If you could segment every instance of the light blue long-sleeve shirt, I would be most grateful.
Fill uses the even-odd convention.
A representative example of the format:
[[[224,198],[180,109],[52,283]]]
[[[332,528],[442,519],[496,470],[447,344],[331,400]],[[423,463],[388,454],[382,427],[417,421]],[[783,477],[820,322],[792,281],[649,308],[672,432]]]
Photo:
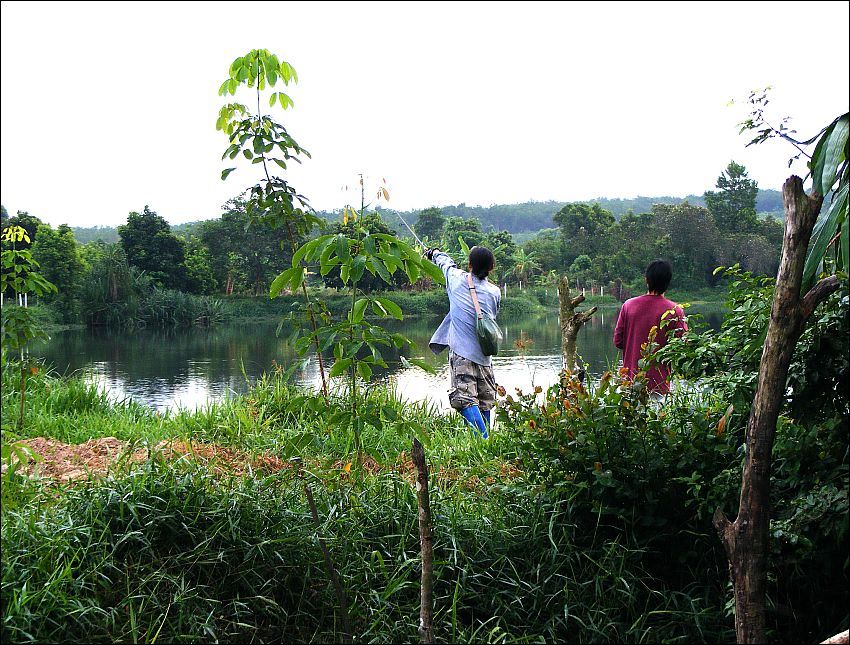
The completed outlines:
[[[450,305],[449,312],[433,335],[429,343],[430,348],[436,355],[448,347],[452,352],[477,364],[487,366],[491,365],[491,357],[483,355],[476,333],[477,316],[467,281],[468,272],[460,270],[452,259],[443,251],[435,251],[432,261],[444,272]],[[501,290],[486,279],[481,280],[471,275],[481,310],[496,319],[501,299]]]

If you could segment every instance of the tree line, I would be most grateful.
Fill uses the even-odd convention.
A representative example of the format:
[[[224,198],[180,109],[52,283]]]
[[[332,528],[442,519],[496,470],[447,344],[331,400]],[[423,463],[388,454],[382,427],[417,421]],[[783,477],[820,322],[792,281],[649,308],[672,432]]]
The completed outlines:
[[[637,290],[646,264],[655,257],[665,257],[674,264],[678,288],[693,289],[715,286],[720,278],[714,274],[715,267],[737,265],[756,274],[772,275],[776,272],[783,229],[778,219],[758,216],[759,189],[744,167],[732,161],[716,180],[716,191],[706,191],[698,204],[687,200],[675,203],[655,202],[644,212],[629,211],[617,217],[615,200],[567,203],[554,213],[544,228],[522,245],[517,243],[508,228],[498,229],[476,217],[461,217],[457,209],[430,207],[417,212],[412,226],[427,244],[439,246],[463,261],[464,246],[485,245],[492,249],[497,261],[496,282],[514,284],[546,283],[553,275],[566,273],[581,284],[621,282]],[[11,218],[4,207],[0,213],[3,227],[17,224],[28,231],[34,256],[47,279],[63,288],[50,297],[65,322],[76,322],[98,303],[105,305],[138,297],[156,288],[200,295],[265,294],[273,278],[291,264],[291,247],[284,231],[249,218],[243,196],[227,201],[219,218],[173,226],[148,206],[129,214],[125,223],[115,229],[116,241],[93,240],[80,244],[73,229],[64,223],[55,228],[24,211]],[[377,232],[399,234],[405,232],[401,225],[393,226],[391,212],[383,208],[367,214],[369,226]],[[377,279],[365,289],[402,288],[411,286],[401,273],[390,286]],[[313,276],[311,283],[339,287],[338,269],[324,276]],[[324,230],[342,234],[350,224],[324,218]]]

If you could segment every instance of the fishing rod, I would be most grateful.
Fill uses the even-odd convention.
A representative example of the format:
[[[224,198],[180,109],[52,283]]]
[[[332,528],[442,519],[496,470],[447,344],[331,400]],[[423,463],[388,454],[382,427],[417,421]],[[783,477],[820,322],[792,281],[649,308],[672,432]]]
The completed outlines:
[[[429,248],[421,241],[421,240],[400,214],[400,213],[396,212],[399,218],[405,226],[411,233],[419,244],[425,249]]]

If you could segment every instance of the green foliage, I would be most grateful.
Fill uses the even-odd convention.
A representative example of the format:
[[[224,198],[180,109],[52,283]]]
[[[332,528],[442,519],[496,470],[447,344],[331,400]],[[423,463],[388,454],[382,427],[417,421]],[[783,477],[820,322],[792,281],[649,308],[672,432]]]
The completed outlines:
[[[57,292],[57,287],[42,276],[39,272],[39,264],[34,258],[30,249],[31,239],[26,230],[22,227],[13,225],[3,229],[2,238],[4,244],[0,261],[2,268],[0,275],[0,294],[10,292],[14,295],[33,293],[39,296]]]
[[[572,203],[567,205],[554,215],[553,219],[560,228],[562,238],[563,250],[566,263],[570,264],[580,255],[597,256],[606,249],[607,232],[615,222],[613,215],[597,204]]]
[[[545,393],[538,389],[508,397],[498,414],[516,434],[528,472],[548,486],[563,490],[565,494],[586,496],[588,504],[606,518],[606,524],[624,527],[648,543],[662,526],[670,538],[682,531],[702,530],[718,504],[729,502],[737,491],[736,482],[717,479],[725,469],[737,465],[737,450],[743,437],[739,427],[732,431],[724,402],[712,396],[705,404],[677,396],[661,407],[650,402],[643,371],[631,381],[622,369],[619,374],[605,373],[598,383],[586,387],[566,373]],[[681,509],[692,509],[683,515]]]
[[[758,190],[757,183],[753,180],[749,179],[745,167],[731,160],[725,171],[718,178],[716,184],[718,192],[706,191],[704,195],[706,206],[713,216],[719,230],[724,233],[748,233],[753,231],[757,226],[756,201]]]
[[[299,194],[283,177],[270,174],[269,164],[274,163],[277,168],[286,170],[291,161],[300,162],[300,156],[310,157],[309,152],[298,144],[289,134],[285,127],[260,111],[260,97],[262,91],[276,86],[278,82],[287,85],[291,82],[297,82],[297,74],[290,64],[264,49],[255,49],[233,61],[229,70],[229,78],[223,82],[219,89],[220,96],[234,95],[242,84],[255,90],[258,111],[252,114],[245,105],[237,103],[223,105],[215,128],[228,136],[229,144],[221,158],[232,160],[241,155],[253,165],[261,164],[265,178],[250,188],[250,197],[247,203],[247,214],[252,221],[260,221],[274,228],[284,227],[294,235],[304,235],[318,222],[304,196]],[[292,98],[280,91],[269,94],[269,107],[279,104],[283,110],[293,105]],[[224,170],[221,175],[223,181],[237,168],[231,167]]]
[[[129,265],[137,267],[148,275],[156,285],[173,289],[182,289],[185,285],[185,254],[183,242],[171,232],[170,226],[166,220],[153,211],[146,205],[142,213],[130,212],[126,224],[118,227],[119,236]]]
[[[56,295],[45,298],[47,302],[55,301],[64,323],[76,322],[78,314],[79,294],[84,268],[78,249],[77,243],[70,228],[63,223],[55,230],[43,223],[38,229],[36,240],[32,247],[33,258],[43,267],[41,271],[45,279],[61,287]]]
[[[462,246],[459,238],[463,239],[463,244],[470,248],[477,245],[481,245],[485,243],[485,235],[483,231],[479,220],[472,218],[464,219],[456,217],[448,217],[443,228],[443,239],[439,247],[450,255],[456,256],[462,254]]]
[[[218,284],[223,287],[230,283],[234,293],[252,293],[256,295],[266,293],[273,278],[290,263],[292,255],[286,230],[282,228],[275,229],[268,223],[251,220],[247,212],[248,204],[244,199],[237,198],[228,201],[220,218],[202,223],[200,230],[200,240],[209,251],[210,267]]]
[[[185,258],[185,264],[187,277],[186,286],[190,293],[210,295],[217,291],[218,285],[212,266],[212,256],[208,248],[196,237],[192,235],[187,242]]]
[[[809,140],[800,141],[791,136],[797,132],[789,128],[790,117],[784,117],[777,128],[767,121],[765,111],[768,104],[768,88],[751,92],[748,98],[752,111],[749,117],[739,124],[741,133],[755,130],[757,134],[747,145],[761,144],[772,138],[779,138],[792,144],[798,152],[789,161],[789,166],[803,154],[810,158],[808,165],[812,181],[812,192],[821,196],[831,196],[827,213],[821,216],[816,223],[808,250],[801,289],[805,293],[814,283],[819,271],[847,273],[850,262],[850,221],[848,217],[848,190],[850,186],[850,113],[841,114]],[[813,143],[815,147],[810,157],[804,150]]]
[[[723,274],[730,280],[726,314],[719,330],[701,329],[696,316],[690,321],[691,330],[681,338],[671,340],[659,352],[659,357],[672,365],[675,372],[688,380],[700,382],[703,389],[713,391],[731,403],[743,414],[747,413],[757,385],[759,364],[767,331],[774,288],[774,280],[755,277],[737,267],[723,269]],[[786,403],[794,419],[823,419],[850,415],[847,391],[840,385],[848,376],[848,297],[846,286],[822,304],[809,321],[795,349],[788,376],[789,392]]]
[[[518,457],[531,480],[577,507],[570,519],[575,534],[610,540],[628,536],[634,548],[643,550],[642,565],[657,579],[668,580],[697,571],[720,571],[725,558],[710,522],[715,508],[736,508],[739,493],[746,415],[728,403],[726,391],[705,388],[674,392],[661,403],[648,400],[643,374],[638,373],[633,381],[609,372],[597,383],[585,387],[567,374],[546,392],[538,390],[508,398],[499,413],[505,428],[515,439]],[[836,416],[822,421],[781,419],[774,450],[776,458],[771,478],[771,548],[777,556],[770,563],[768,595],[774,600],[768,615],[769,627],[783,640],[815,640],[818,634],[833,633],[846,617],[848,528],[847,503],[848,448],[845,417]],[[787,611],[805,606],[813,611]]]
[[[5,304],[0,311],[0,363],[6,364],[9,350],[17,350],[19,356],[17,362],[20,373],[19,389],[20,399],[17,428],[24,428],[26,388],[27,378],[33,370],[38,371],[30,362],[26,354],[27,347],[32,340],[47,337],[25,302],[21,303],[21,297],[30,292],[41,295],[57,291],[57,287],[38,273],[38,263],[33,259],[30,249],[18,250],[17,245],[30,243],[30,239],[26,230],[21,226],[13,225],[2,230],[2,240],[5,244],[0,255],[0,263],[3,271],[0,275],[0,295],[10,291],[16,304]]]
[[[446,219],[443,215],[441,209],[436,207],[431,207],[425,209],[420,212],[416,221],[415,228],[418,235],[426,242],[432,240],[436,241],[442,239]]]
[[[385,224],[377,212],[371,212],[363,215],[363,217],[356,220],[351,218],[345,223],[339,222],[331,226],[330,233],[353,239],[357,236],[357,229],[365,229],[374,234],[393,236],[394,232]],[[377,272],[373,273],[367,272],[362,274],[358,283],[358,287],[367,293],[383,290],[400,288],[411,284],[410,277],[403,271],[394,271],[390,281],[385,280],[384,276]],[[325,274],[321,274],[322,281],[328,287],[339,289],[345,286],[341,278],[341,266],[335,266]]]
[[[337,269],[341,283],[349,292],[351,305],[344,319],[333,322],[328,312],[323,313],[324,326],[316,326],[306,333],[296,320],[290,336],[301,355],[314,346],[319,352],[333,348],[335,362],[329,373],[331,378],[349,374],[350,411],[342,413],[338,421],[352,432],[358,457],[361,453],[361,437],[366,424],[382,428],[381,414],[358,397],[358,379],[369,382],[375,367],[388,367],[381,352],[388,348],[400,349],[413,344],[404,335],[390,332],[365,317],[367,309],[377,317],[403,319],[402,309],[389,299],[364,291],[365,277],[373,276],[391,285],[396,273],[403,274],[413,284],[424,274],[440,284],[444,281],[441,271],[430,262],[422,259],[415,249],[394,235],[375,231],[380,219],[366,217],[365,185],[361,174],[361,208],[359,213],[347,206],[340,232],[320,236],[307,242],[293,255],[291,267],[280,274],[271,284],[270,297],[274,298],[287,288],[294,293],[304,285],[309,268],[315,270],[324,278]],[[412,430],[427,444],[427,438],[422,434],[421,425],[402,428]],[[425,369],[432,369],[423,360],[411,359],[413,363]],[[382,188],[378,194],[388,197],[386,189]]]

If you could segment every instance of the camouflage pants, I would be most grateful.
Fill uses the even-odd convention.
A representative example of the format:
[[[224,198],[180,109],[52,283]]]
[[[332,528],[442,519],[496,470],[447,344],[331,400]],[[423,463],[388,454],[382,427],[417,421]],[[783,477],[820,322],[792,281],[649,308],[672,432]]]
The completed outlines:
[[[449,359],[451,382],[451,388],[449,392],[449,400],[451,407],[457,410],[461,410],[477,404],[482,412],[490,410],[495,406],[496,390],[497,386],[492,367],[480,365],[450,352]]]

